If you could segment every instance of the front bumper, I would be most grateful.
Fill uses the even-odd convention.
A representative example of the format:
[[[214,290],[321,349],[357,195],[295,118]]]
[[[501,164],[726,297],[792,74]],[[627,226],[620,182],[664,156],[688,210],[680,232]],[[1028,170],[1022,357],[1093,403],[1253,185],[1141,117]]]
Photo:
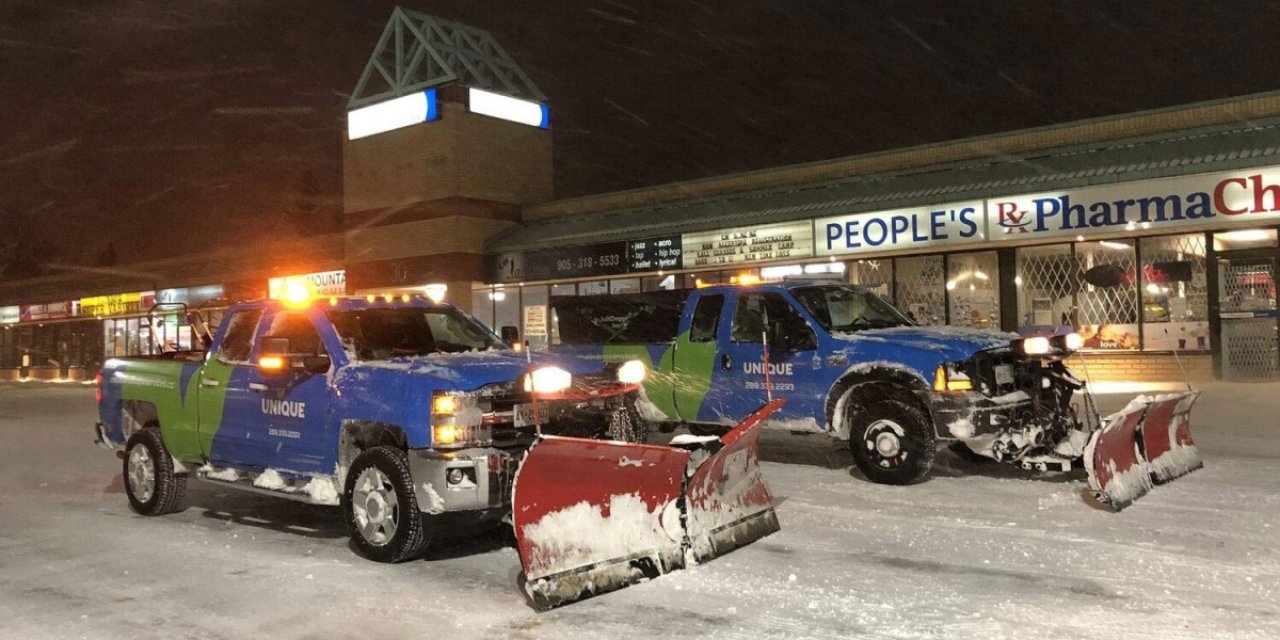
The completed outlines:
[[[512,485],[521,453],[494,448],[475,448],[448,452],[431,449],[411,449],[408,453],[415,494],[421,511],[430,514],[467,511],[509,510]],[[449,479],[450,471],[457,469],[461,474],[461,481],[450,483]]]
[[[1020,397],[993,399],[976,392],[952,392],[942,393],[934,392],[925,399],[929,406],[937,437],[944,439],[966,439],[995,434],[1010,426],[1026,426],[1044,420],[1038,413],[1032,399],[1024,393],[1019,393]]]

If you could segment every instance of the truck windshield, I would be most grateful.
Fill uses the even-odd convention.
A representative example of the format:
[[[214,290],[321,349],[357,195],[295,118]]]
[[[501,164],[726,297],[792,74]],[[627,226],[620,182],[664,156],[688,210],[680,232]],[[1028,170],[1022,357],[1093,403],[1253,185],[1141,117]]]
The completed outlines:
[[[903,314],[879,296],[869,291],[852,287],[838,286],[795,287],[791,292],[813,317],[829,332],[854,331],[863,329],[892,327],[913,324]]]
[[[374,309],[329,312],[329,316],[344,345],[358,360],[374,360],[439,353],[457,353],[469,351],[506,348],[500,338],[485,327],[457,310],[448,308],[382,308]]]

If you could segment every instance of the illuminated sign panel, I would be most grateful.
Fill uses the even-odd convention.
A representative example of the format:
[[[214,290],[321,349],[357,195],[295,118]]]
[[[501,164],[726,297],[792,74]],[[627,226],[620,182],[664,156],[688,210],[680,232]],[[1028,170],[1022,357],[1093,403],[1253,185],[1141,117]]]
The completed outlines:
[[[289,284],[293,282],[304,282],[309,294],[317,296],[338,296],[346,294],[346,278],[345,269],[325,272],[270,278],[268,282],[269,299],[281,299]]]
[[[628,245],[628,270],[638,272],[680,268],[682,252],[682,246],[681,237],[677,235],[630,241]]]
[[[157,292],[155,302],[169,304],[185,304],[191,307],[199,306],[209,301],[227,297],[223,285],[208,285],[204,286],[184,288],[164,289]]]
[[[68,318],[72,316],[73,306],[72,301],[64,301],[42,304],[19,305],[19,318],[21,322],[28,322]]]
[[[470,112],[546,129],[549,125],[549,115],[546,105],[531,101],[516,98],[474,88],[469,88],[469,108]]]
[[[802,222],[775,224],[687,234],[682,235],[682,260],[684,268],[694,268],[737,265],[741,264],[813,256],[814,247],[812,223],[807,220]]]
[[[103,317],[143,312],[154,303],[154,295],[150,292],[131,292],[83,298],[79,300],[79,316]]]
[[[1255,224],[1280,219],[1280,167],[1267,167],[1124,183],[993,199],[988,200],[988,234],[992,240],[1027,240],[1064,236],[1086,236],[1105,233],[1110,234],[1147,230],[1153,231],[1183,227],[1242,223]]]
[[[816,254],[820,256],[845,255],[978,242],[985,240],[984,202],[971,201],[936,206],[851,214],[815,220]]]
[[[19,322],[20,318],[20,308],[17,306],[8,306],[4,307],[0,307],[0,324],[10,324]]]
[[[354,110],[348,113],[348,138],[354,140],[436,119],[439,115],[436,89],[428,89],[423,91]]]

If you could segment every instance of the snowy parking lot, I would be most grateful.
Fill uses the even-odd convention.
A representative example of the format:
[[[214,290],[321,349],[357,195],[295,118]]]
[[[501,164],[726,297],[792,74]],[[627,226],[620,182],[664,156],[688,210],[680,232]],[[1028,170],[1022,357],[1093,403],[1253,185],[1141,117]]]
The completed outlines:
[[[326,638],[330,637],[633,638],[1273,638],[1280,637],[1280,435],[1275,404],[1280,385],[1208,384],[1192,422],[1207,468],[1154,492],[1120,515],[1100,510],[1087,501],[1082,474],[1041,478],[1000,466],[975,465],[943,453],[929,482],[908,488],[873,485],[849,470],[849,455],[823,437],[768,433],[762,447],[764,473],[777,499],[782,532],[702,566],[548,613],[532,612],[516,589],[519,559],[500,533],[441,542],[421,561],[391,566],[374,564],[353,555],[337,511],[231,491],[191,481],[183,512],[161,518],[137,517],[127,507],[116,457],[92,445],[93,393],[91,388],[28,384],[0,386],[0,638]],[[1104,409],[1121,407],[1132,394],[1120,389],[1101,398]]]

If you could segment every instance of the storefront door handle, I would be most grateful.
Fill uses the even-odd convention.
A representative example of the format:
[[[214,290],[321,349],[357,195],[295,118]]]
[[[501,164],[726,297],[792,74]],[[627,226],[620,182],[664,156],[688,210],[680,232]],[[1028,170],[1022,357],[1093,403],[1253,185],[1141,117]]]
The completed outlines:
[[[212,379],[201,378],[201,386],[203,387],[210,388],[219,386],[219,381]]]

